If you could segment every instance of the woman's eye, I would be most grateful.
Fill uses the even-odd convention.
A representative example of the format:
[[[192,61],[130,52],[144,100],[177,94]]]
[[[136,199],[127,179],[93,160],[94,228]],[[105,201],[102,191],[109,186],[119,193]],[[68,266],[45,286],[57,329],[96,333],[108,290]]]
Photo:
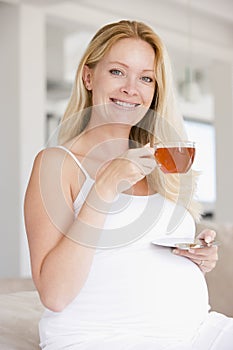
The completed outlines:
[[[111,74],[121,76],[119,75],[123,75],[123,74],[120,70],[116,69],[111,69],[110,72]]]
[[[147,76],[140,78],[145,82],[149,83],[153,82],[153,79],[149,77],[145,77]]]

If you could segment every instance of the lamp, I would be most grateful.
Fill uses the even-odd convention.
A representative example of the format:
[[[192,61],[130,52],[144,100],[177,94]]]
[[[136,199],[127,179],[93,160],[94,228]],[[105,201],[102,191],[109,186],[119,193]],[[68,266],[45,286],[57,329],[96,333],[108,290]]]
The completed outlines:
[[[180,92],[185,101],[194,103],[199,101],[201,98],[201,91],[200,86],[196,78],[196,73],[190,65],[185,67],[185,77],[184,81],[180,83]]]
[[[193,67],[192,36],[192,17],[191,0],[187,0],[187,18],[188,22],[187,27],[188,27],[187,34],[188,41],[187,58],[187,64],[185,70],[185,76],[184,81],[183,81],[179,84],[180,92],[181,95],[185,101],[193,103],[198,102],[201,98],[201,91],[199,81],[201,80],[196,78],[199,77],[197,76],[202,77],[201,76],[198,71],[195,72]]]

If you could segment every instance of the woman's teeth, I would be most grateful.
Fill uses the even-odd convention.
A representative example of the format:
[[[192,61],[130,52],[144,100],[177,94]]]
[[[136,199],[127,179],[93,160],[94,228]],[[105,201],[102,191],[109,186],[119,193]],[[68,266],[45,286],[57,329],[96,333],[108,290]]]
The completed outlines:
[[[133,108],[139,105],[139,104],[132,103],[126,102],[125,102],[118,100],[112,99],[113,102],[118,105],[124,107],[129,108]]]

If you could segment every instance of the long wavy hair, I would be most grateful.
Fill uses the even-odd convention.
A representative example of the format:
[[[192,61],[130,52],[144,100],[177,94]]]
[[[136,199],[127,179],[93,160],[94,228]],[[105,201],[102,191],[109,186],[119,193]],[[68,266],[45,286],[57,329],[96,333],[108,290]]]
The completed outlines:
[[[117,41],[126,38],[140,39],[150,44],[155,53],[154,71],[156,79],[154,95],[150,108],[140,122],[132,127],[128,139],[141,146],[149,143],[152,145],[157,142],[162,142],[178,140],[181,141],[187,139],[182,116],[177,105],[174,90],[171,66],[166,48],[157,34],[147,25],[142,22],[123,20],[118,22],[105,25],[93,37],[85,51],[78,67],[72,92],[67,108],[61,121],[59,135],[59,143],[61,144],[66,142],[77,136],[84,131],[90,120],[90,108],[92,105],[92,95],[91,91],[87,90],[83,81],[83,70],[85,65],[93,69]],[[198,219],[200,215],[200,204],[194,199],[197,175],[195,171],[190,171],[186,174],[176,174],[164,175],[157,167],[148,177],[149,184],[151,188],[173,201],[180,203],[190,211],[194,218]]]

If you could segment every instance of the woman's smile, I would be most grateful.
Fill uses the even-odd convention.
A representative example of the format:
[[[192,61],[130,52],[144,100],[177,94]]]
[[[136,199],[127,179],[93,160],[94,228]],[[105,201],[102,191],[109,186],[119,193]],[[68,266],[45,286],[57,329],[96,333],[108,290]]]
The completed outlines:
[[[134,103],[121,100],[120,99],[110,98],[111,101],[115,104],[120,107],[123,107],[123,109],[129,109],[131,110],[141,105],[138,103]]]

